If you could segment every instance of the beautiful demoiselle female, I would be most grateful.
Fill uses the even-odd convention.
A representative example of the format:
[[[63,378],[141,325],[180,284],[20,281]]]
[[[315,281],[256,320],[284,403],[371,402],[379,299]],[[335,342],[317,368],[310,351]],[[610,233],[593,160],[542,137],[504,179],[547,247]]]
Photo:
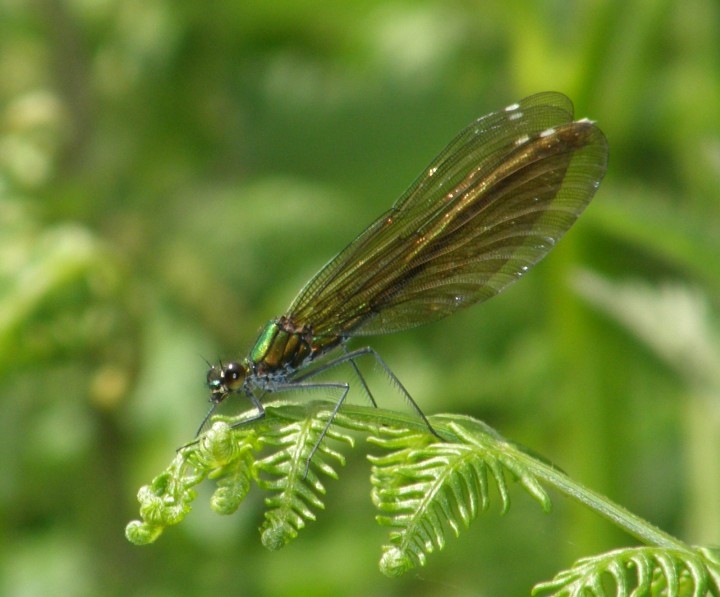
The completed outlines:
[[[456,310],[490,298],[520,278],[554,246],[587,206],[606,172],[608,144],[601,130],[589,119],[574,121],[572,101],[558,92],[538,93],[496,112],[483,116],[460,133],[430,164],[390,210],[386,211],[307,283],[284,314],[266,324],[245,360],[211,366],[207,376],[213,409],[234,392],[247,396],[258,411],[253,419],[264,416],[262,401],[266,393],[305,388],[325,388],[338,392],[338,399],[322,437],[349,391],[348,383],[308,381],[315,375],[342,363],[349,363],[357,373],[367,394],[372,398],[355,362],[360,356],[373,355],[428,426],[435,433],[420,409],[377,353],[370,347],[347,350],[347,341],[354,337],[394,332],[446,317]]]

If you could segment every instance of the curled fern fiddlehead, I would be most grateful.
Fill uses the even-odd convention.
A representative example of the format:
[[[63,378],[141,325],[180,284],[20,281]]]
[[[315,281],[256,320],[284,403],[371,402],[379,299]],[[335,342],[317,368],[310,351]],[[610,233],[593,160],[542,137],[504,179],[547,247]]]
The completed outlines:
[[[267,510],[261,531],[263,544],[270,549],[278,549],[296,537],[307,521],[316,519],[313,510],[324,508],[321,497],[326,491],[317,473],[336,479],[337,474],[330,461],[344,465],[344,457],[330,446],[329,439],[352,445],[353,439],[335,427],[329,429],[323,441],[318,445],[331,410],[318,408],[316,404],[310,403],[300,407],[289,405],[279,413],[271,406],[267,407],[268,417],[247,426],[235,426],[219,416],[208,432],[178,452],[170,466],[150,484],[141,488],[139,494],[141,520],[128,523],[125,536],[135,544],[148,544],[156,540],[167,526],[179,524],[189,512],[196,493],[193,487],[207,478],[216,480],[217,486],[211,500],[211,507],[219,514],[234,513],[248,494],[253,480],[262,489],[276,494],[266,499]],[[259,452],[266,454],[256,461]],[[309,456],[317,445],[311,461]]]
[[[130,542],[140,545],[151,543],[157,539],[166,527],[180,523],[189,512],[196,495],[194,487],[206,478],[218,478],[218,486],[211,500],[211,507],[220,514],[230,514],[237,510],[249,490],[253,460],[253,451],[258,448],[256,435],[251,428],[239,434],[224,422],[216,422],[208,432],[197,441],[179,450],[169,467],[148,485],[141,487],[138,493],[141,520],[129,523],[126,528],[126,536]]]

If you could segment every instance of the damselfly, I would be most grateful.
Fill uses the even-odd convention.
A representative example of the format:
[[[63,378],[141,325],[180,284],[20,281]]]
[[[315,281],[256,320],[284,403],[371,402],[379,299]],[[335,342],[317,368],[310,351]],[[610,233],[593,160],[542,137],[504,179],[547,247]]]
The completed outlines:
[[[445,317],[457,310],[491,298],[517,280],[550,251],[588,205],[606,172],[608,144],[601,130],[591,120],[573,120],[573,103],[561,93],[548,92],[537,94],[480,118],[467,127],[437,156],[396,203],[326,265],[302,289],[284,315],[267,323],[244,360],[211,366],[207,378],[212,406],[201,428],[219,404],[232,394],[246,395],[257,411],[250,421],[264,416],[263,399],[268,393],[300,389],[324,389],[337,392],[338,399],[322,433],[323,438],[348,393],[349,383],[316,381],[313,376],[346,362],[355,370],[369,398],[375,403],[355,361],[370,354],[382,367],[428,427],[437,436],[423,412],[375,350],[370,347],[347,349],[347,342],[354,337],[395,332]],[[308,464],[318,446],[318,441],[308,457]]]

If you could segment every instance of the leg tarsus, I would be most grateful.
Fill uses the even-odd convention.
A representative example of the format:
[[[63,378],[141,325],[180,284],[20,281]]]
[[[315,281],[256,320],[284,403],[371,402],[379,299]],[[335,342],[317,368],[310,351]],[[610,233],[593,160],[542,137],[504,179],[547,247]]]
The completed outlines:
[[[339,411],[349,391],[349,384],[343,384],[343,393],[336,403],[318,439],[311,450],[306,460],[306,464],[303,479],[304,481],[307,477],[311,461],[327,434],[331,425]]]

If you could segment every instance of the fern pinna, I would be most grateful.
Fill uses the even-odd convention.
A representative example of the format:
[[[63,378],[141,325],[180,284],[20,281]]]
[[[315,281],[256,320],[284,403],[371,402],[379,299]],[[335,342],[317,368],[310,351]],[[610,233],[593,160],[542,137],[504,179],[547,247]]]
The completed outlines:
[[[191,510],[197,484],[207,480],[216,484],[210,507],[219,514],[233,514],[254,486],[267,493],[265,521],[260,527],[262,542],[269,549],[279,549],[296,538],[308,522],[315,521],[327,489],[322,479],[336,479],[345,459],[340,448],[354,448],[354,434],[363,431],[380,454],[371,455],[370,497],[378,512],[377,522],[391,529],[380,560],[381,572],[394,577],[427,563],[430,556],[444,546],[449,533],[456,536],[496,499],[501,513],[509,510],[513,485],[521,487],[547,513],[552,505],[546,488],[552,488],[590,508],[643,542],[645,546],[620,549],[581,560],[551,580],[535,585],[534,595],[571,596],[640,595],[689,596],[720,595],[720,551],[709,547],[694,549],[576,482],[555,467],[509,441],[483,423],[467,416],[437,415],[429,419],[446,440],[441,442],[418,420],[393,411],[349,405],[336,416],[328,434],[308,467],[307,458],[335,406],[328,402],[292,403],[277,401],[266,405],[267,417],[233,428],[234,419],[216,419],[210,430],[196,442],[180,450],[166,470],[138,492],[141,520],[132,521],[126,528],[127,539],[139,545],[153,543],[167,527],[180,523]]]

